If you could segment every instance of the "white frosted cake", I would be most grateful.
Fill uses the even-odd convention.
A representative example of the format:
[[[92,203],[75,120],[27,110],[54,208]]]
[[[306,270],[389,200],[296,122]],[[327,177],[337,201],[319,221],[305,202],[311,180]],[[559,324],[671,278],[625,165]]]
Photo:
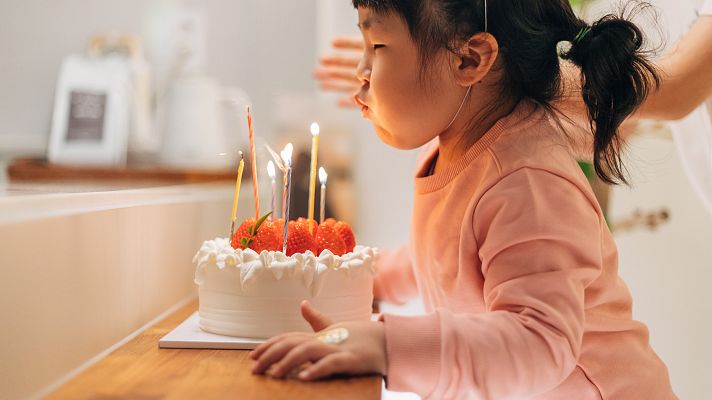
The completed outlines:
[[[192,261],[196,264],[195,282],[199,287],[199,304],[200,328],[208,332],[224,335],[253,338],[266,338],[289,331],[311,331],[310,327],[303,319],[300,312],[300,303],[305,299],[335,322],[349,320],[369,320],[372,311],[375,250],[369,247],[357,246],[350,252],[338,257],[326,249],[318,257],[309,251],[288,256],[281,252],[263,251],[259,254],[251,249],[233,249],[227,239],[218,238],[214,240],[205,241]]]

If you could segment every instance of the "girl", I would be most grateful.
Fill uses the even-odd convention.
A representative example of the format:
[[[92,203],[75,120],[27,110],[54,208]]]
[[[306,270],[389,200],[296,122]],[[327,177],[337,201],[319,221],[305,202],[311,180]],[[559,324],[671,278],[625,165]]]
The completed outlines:
[[[631,297],[617,273],[617,251],[600,209],[553,114],[552,102],[561,94],[559,54],[582,68],[582,92],[594,131],[594,162],[598,174],[606,181],[623,180],[616,131],[625,117],[633,112],[659,78],[641,54],[642,36],[635,24],[610,15],[590,26],[576,18],[566,0],[354,0],[366,47],[357,73],[362,86],[355,98],[383,141],[399,149],[413,149],[427,144],[416,176],[412,239],[410,247],[383,255],[374,291],[379,298],[398,302],[420,293],[429,314],[412,317],[385,315],[377,322],[351,322],[334,325],[305,302],[301,312],[318,334],[292,333],[270,339],[250,354],[256,361],[254,372],[282,378],[308,361],[313,363],[297,375],[307,381],[335,374],[386,374],[388,389],[415,392],[426,398],[657,399],[674,399],[665,366],[649,346],[646,326],[631,319]],[[569,49],[558,46],[560,41],[572,42]]]

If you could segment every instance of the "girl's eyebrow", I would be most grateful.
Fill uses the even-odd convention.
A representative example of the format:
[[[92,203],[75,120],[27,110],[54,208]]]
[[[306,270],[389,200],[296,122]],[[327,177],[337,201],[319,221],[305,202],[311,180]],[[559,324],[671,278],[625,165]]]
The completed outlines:
[[[380,22],[378,18],[372,15],[365,18],[364,21],[358,23],[357,25],[361,31],[364,31],[369,29],[375,24],[379,24]]]

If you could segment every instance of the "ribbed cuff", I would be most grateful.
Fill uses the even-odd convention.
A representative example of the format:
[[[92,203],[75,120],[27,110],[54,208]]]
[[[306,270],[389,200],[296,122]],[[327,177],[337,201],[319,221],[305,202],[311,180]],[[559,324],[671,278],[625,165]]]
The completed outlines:
[[[386,314],[381,317],[385,324],[386,345],[387,353],[387,368],[386,385],[389,390],[414,392],[421,395],[427,395],[433,391],[438,381],[441,368],[440,346],[441,342],[439,317],[436,313],[422,316],[399,316]]]
[[[699,11],[699,15],[712,16],[712,0],[708,0],[703,3],[703,4]]]

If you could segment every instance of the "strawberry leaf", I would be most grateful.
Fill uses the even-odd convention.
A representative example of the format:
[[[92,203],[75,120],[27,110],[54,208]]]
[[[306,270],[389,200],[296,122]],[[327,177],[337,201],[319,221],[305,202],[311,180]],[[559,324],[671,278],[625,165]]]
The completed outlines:
[[[254,229],[254,233],[250,233],[253,235],[256,235],[258,230],[266,219],[273,213],[271,211],[263,216],[257,221],[255,226]]]

